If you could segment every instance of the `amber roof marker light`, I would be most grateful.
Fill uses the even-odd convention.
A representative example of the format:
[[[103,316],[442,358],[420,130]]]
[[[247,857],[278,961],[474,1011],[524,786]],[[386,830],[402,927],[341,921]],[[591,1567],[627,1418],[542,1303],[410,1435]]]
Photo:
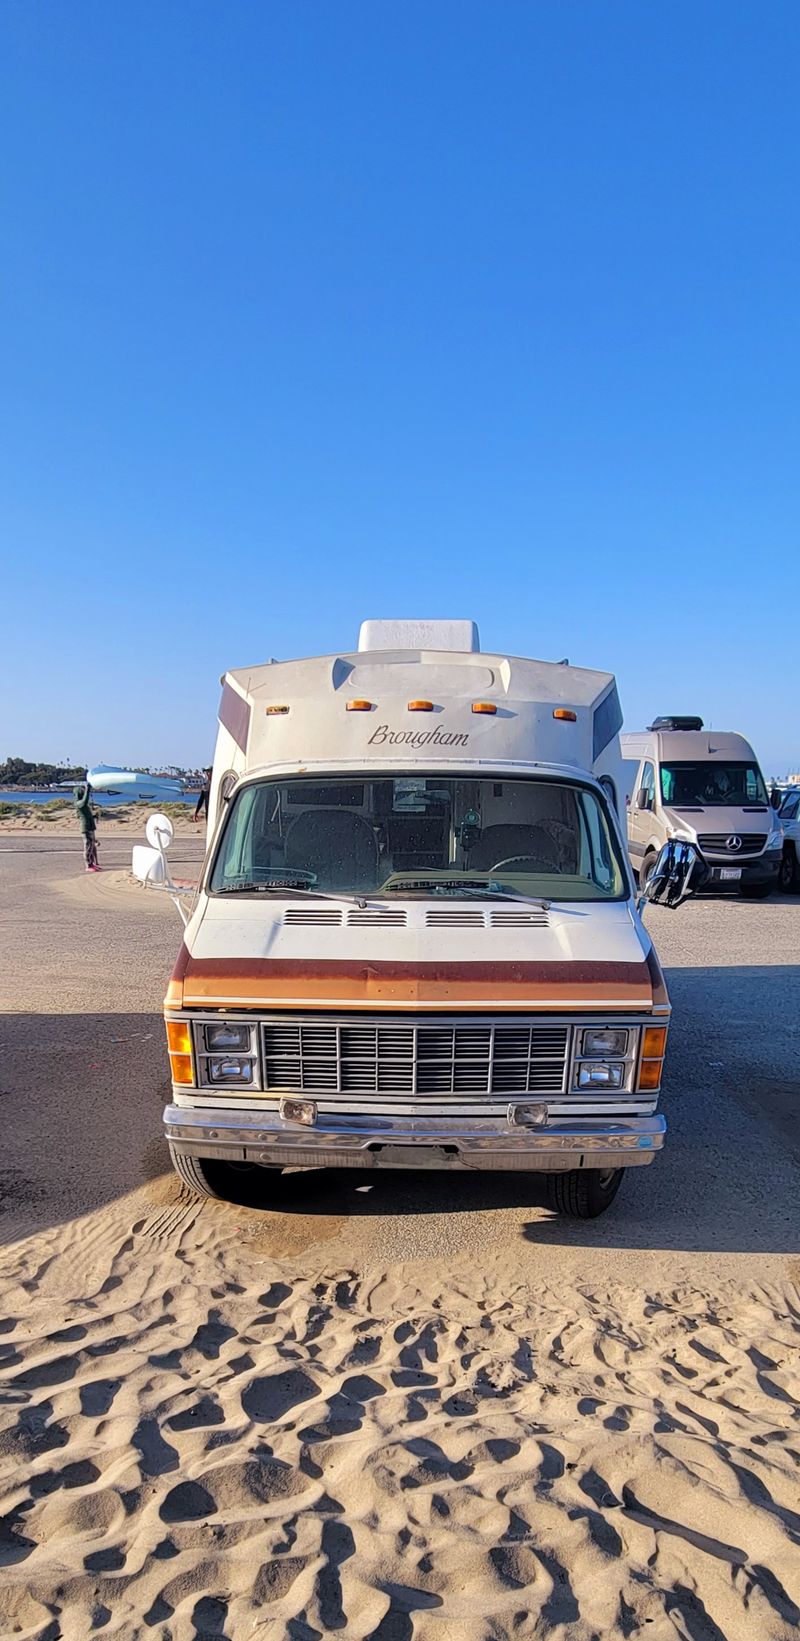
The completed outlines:
[[[284,704],[274,704],[265,706],[265,715],[284,715],[289,713],[290,709],[288,705]]]
[[[407,706],[407,710],[411,712],[429,712],[435,710],[433,701],[425,700],[413,700],[408,702]]]
[[[349,712],[367,712],[373,710],[375,704],[365,699],[353,699],[346,702],[346,710]]]
[[[472,702],[471,710],[473,714],[492,715],[496,715],[497,711],[497,707],[495,703],[482,701]]]
[[[577,715],[574,710],[566,708],[555,708],[553,712],[553,718],[560,721],[573,722],[577,722]]]

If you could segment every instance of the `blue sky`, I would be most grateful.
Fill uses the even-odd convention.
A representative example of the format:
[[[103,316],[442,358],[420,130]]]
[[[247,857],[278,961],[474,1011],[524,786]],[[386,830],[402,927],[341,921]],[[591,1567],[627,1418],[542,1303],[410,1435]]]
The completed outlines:
[[[664,710],[692,711],[751,736],[768,774],[800,765],[798,664],[800,447],[799,12],[796,4],[634,0],[402,0],[278,0],[240,4],[5,0],[0,15],[0,358],[0,537],[5,561],[0,754],[130,762],[204,762],[213,747],[219,675],[230,665],[352,647],[363,615],[465,615],[478,618],[484,646],[616,670],[629,728]]]

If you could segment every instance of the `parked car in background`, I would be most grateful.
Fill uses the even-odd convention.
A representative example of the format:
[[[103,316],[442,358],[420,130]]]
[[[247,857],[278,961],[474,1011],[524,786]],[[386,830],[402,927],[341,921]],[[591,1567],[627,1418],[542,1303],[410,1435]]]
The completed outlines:
[[[783,830],[783,847],[779,877],[780,888],[785,892],[800,892],[800,787],[793,787],[785,796],[778,812],[778,818]]]
[[[750,899],[766,898],[777,886],[783,838],[777,812],[769,802],[766,786],[753,749],[741,734],[706,730],[700,717],[659,716],[646,731],[621,735],[622,756],[628,762],[626,786],[628,850],[643,887],[665,842],[673,838],[693,843],[710,870],[706,888],[718,892],[734,892]]]

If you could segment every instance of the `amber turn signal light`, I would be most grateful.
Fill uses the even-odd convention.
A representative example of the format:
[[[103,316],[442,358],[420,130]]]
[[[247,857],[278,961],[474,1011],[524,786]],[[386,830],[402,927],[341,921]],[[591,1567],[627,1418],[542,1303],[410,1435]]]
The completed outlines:
[[[168,1045],[170,1053],[185,1054],[191,1054],[191,1036],[188,1022],[184,1020],[167,1020],[166,1027]]]
[[[660,1088],[667,1035],[667,1028],[663,1026],[646,1026],[643,1031],[640,1063],[637,1084],[638,1090],[656,1091]]]
[[[171,1053],[170,1058],[173,1083],[191,1085],[193,1081],[192,1058],[190,1053]]]
[[[656,1091],[660,1086],[663,1064],[661,1058],[648,1061],[641,1061],[638,1080],[638,1090]]]
[[[647,1026],[644,1030],[641,1054],[643,1059],[663,1058],[665,1052],[667,1031],[664,1026]]]

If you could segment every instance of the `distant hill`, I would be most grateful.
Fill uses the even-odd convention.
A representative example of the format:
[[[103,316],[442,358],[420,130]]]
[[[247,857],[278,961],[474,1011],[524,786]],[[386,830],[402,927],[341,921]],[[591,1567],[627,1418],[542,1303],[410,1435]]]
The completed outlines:
[[[87,762],[77,766],[64,766],[41,762],[35,763],[14,756],[0,763],[0,787],[44,788],[66,782],[85,780]],[[185,769],[175,766],[163,771],[151,769],[138,771],[143,774],[164,775],[186,781],[190,785],[199,785],[202,780],[202,771]]]
[[[57,784],[63,781],[80,780],[85,777],[86,764],[79,767],[68,767],[45,763],[35,763],[13,756],[0,765],[0,786],[45,787]]]

